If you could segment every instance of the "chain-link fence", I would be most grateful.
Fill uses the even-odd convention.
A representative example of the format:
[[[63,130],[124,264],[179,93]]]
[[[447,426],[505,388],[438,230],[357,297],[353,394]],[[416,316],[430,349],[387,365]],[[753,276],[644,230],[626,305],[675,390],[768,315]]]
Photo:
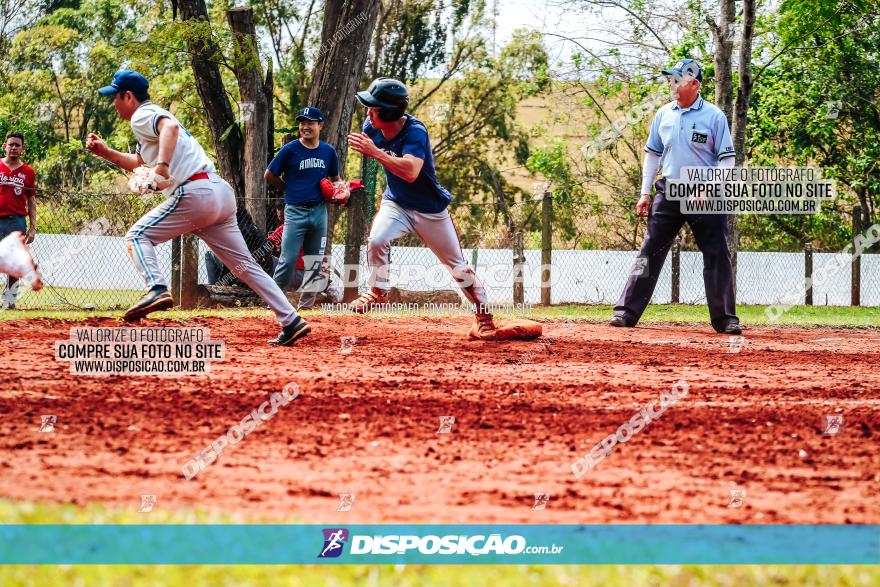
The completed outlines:
[[[145,285],[128,255],[124,240],[127,230],[145,213],[162,201],[163,196],[144,198],[129,194],[68,192],[38,195],[37,236],[30,249],[42,271],[46,287],[38,293],[22,288],[15,301],[18,309],[47,308],[119,309],[127,307],[142,295]],[[637,252],[565,248],[552,230],[552,196],[537,202],[525,202],[492,219],[495,223],[481,228],[481,236],[462,235],[464,256],[476,271],[494,304],[616,303],[636,260]],[[849,251],[812,251],[808,247],[802,252],[739,252],[737,259],[737,302],[747,304],[880,305],[880,254],[864,254],[857,258]],[[411,235],[396,241],[391,252],[391,285],[409,291],[458,290],[451,275],[428,248]],[[675,245],[663,268],[652,302],[705,304],[702,255],[696,251],[679,251]],[[330,262],[335,274],[332,281],[344,286],[344,276],[357,276],[356,286],[365,289],[367,276],[364,245],[359,248],[359,272],[345,271],[347,210],[337,208]],[[258,262],[271,272],[272,247],[266,247],[267,233],[278,225],[275,198],[266,202],[266,230],[257,229],[243,207],[239,214],[239,225]],[[170,282],[180,246],[168,241],[156,247],[160,269]],[[211,271],[208,248],[198,240],[198,284],[217,283],[217,273]],[[807,280],[809,266],[814,279]],[[514,276],[521,275],[521,288]],[[232,279],[220,283],[236,284]]]

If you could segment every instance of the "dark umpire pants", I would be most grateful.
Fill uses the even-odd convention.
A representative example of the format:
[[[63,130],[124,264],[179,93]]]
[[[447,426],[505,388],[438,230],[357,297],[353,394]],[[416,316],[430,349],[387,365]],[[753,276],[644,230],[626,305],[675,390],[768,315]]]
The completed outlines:
[[[659,179],[655,184],[656,194],[653,200],[647,226],[647,232],[639,253],[639,258],[646,260],[637,263],[614,310],[614,316],[622,316],[633,325],[639,321],[653,294],[662,268],[672,243],[685,222],[690,226],[698,246],[703,255],[704,267],[703,274],[710,317],[714,330],[721,332],[730,321],[738,321],[735,310],[732,267],[727,242],[728,227],[726,215],[686,215],[681,213],[679,202],[665,199],[665,179]]]

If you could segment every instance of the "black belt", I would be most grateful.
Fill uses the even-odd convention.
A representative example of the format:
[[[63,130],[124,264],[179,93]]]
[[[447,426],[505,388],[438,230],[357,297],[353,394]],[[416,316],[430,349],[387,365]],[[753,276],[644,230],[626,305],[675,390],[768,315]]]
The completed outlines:
[[[292,206],[309,208],[313,208],[324,203],[323,199],[317,201],[304,203],[291,204]]]

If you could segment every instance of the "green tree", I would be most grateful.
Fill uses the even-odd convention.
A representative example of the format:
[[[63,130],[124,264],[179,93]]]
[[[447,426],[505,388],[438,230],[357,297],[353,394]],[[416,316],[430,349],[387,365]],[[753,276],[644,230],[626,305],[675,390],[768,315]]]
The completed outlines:
[[[467,245],[474,243],[489,224],[501,219],[508,234],[534,217],[531,213],[530,193],[511,184],[501,171],[505,166],[524,165],[529,155],[529,135],[516,120],[517,105],[523,100],[549,88],[548,57],[540,35],[533,31],[514,31],[512,39],[494,59],[483,45],[474,48],[473,57],[463,69],[460,77],[450,78],[439,91],[436,85],[424,84],[419,91],[431,96],[430,101],[414,100],[419,105],[414,114],[422,117],[430,127],[439,180],[455,195],[452,210],[464,230],[463,239]]]
[[[789,164],[819,166],[825,176],[837,180],[838,200],[823,206],[823,212],[815,216],[755,216],[744,220],[754,245],[800,250],[804,242],[811,242],[819,248],[840,249],[850,237],[849,207],[855,202],[861,206],[865,225],[877,222],[880,199],[880,73],[880,7],[872,0],[785,0],[773,20],[774,34],[765,41],[764,52],[779,56],[757,72],[749,141],[749,154],[752,165],[771,165],[786,160]]]

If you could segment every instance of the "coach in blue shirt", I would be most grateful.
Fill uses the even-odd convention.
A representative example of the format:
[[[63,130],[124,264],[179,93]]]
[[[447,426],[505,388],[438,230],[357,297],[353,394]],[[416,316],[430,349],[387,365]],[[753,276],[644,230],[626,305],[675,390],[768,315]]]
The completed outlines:
[[[308,284],[316,279],[315,271],[319,271],[326,244],[327,212],[319,183],[324,177],[336,182],[339,178],[338,159],[335,148],[320,139],[320,132],[324,125],[322,112],[313,106],[301,109],[296,118],[299,126],[300,138],[283,146],[269,165],[264,175],[268,183],[285,194],[284,227],[279,260],[273,278],[282,291],[287,291],[294,279],[299,252],[302,247],[306,264],[302,284]],[[306,299],[313,300],[314,296],[302,295],[300,307],[304,307],[302,301]]]
[[[682,59],[672,68],[661,72],[667,76],[675,100],[661,107],[654,117],[646,146],[641,196],[636,206],[638,216],[648,216],[647,231],[635,266],[615,309],[610,325],[630,328],[636,325],[650,300],[672,242],[685,222],[689,224],[704,260],[704,282],[712,327],[719,333],[736,335],[742,332],[736,313],[732,269],[727,242],[727,216],[710,214],[681,214],[679,201],[667,201],[665,195],[666,179],[679,179],[681,167],[734,167],[735,154],[726,116],[718,108],[701,98],[702,67],[693,59]],[[653,182],[662,165],[662,178]],[[652,182],[657,194],[651,197]]]

